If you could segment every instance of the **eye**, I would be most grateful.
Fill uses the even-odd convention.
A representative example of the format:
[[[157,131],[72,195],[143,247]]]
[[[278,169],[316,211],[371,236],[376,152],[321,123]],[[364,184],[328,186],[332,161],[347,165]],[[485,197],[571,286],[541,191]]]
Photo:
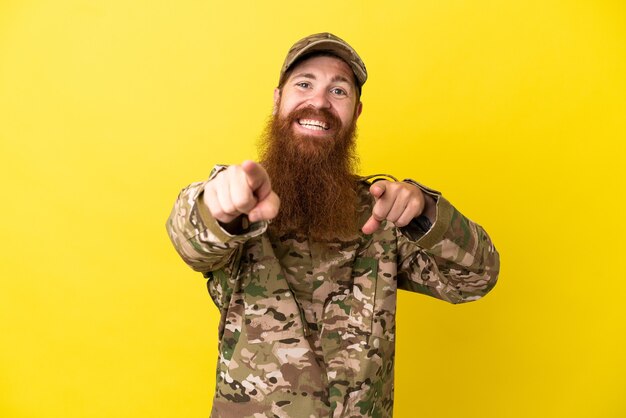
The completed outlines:
[[[310,83],[305,81],[300,82],[296,83],[296,86],[303,88],[305,88],[305,89],[310,87]]]
[[[347,96],[347,92],[345,90],[336,87],[331,90],[332,93],[339,96]]]

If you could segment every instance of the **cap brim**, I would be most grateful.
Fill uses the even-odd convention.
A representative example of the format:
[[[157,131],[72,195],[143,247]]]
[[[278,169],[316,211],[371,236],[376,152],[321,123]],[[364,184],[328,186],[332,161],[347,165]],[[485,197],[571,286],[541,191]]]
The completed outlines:
[[[351,68],[355,76],[360,87],[364,84],[367,78],[367,75],[358,63],[354,61],[354,57],[357,56],[356,51],[350,49],[342,42],[331,39],[323,39],[311,43],[300,50],[290,61],[285,63],[283,70],[283,73],[287,71],[299,58],[310,53],[318,51],[329,51],[335,54],[345,61]]]

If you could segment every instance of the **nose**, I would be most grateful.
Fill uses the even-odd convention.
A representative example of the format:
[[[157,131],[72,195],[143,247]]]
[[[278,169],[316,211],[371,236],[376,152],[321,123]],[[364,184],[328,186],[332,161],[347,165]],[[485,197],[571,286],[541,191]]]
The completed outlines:
[[[319,109],[324,108],[330,108],[331,104],[327,95],[326,91],[320,89],[312,94],[307,101],[307,104],[312,107]]]

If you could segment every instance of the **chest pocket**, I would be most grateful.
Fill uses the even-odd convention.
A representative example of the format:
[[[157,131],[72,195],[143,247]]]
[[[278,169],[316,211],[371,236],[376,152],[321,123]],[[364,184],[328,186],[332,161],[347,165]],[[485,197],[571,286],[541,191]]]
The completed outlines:
[[[367,337],[371,335],[392,341],[395,339],[396,282],[392,274],[382,275],[379,266],[379,260],[374,257],[358,257],[354,260],[351,280],[349,285],[333,294],[324,309],[324,318],[323,331],[340,334],[346,332]]]
[[[356,258],[353,273],[354,280],[352,291],[351,315],[348,324],[378,337],[393,341],[395,337],[396,286],[396,281],[392,274],[386,274],[380,268],[378,259],[372,257]]]
[[[294,338],[302,336],[302,321],[297,302],[285,278],[278,260],[274,256],[264,237],[262,241],[250,246],[244,254],[241,265],[241,303],[243,307],[243,315],[242,332],[246,335],[248,343],[254,344],[281,341],[288,341]]]
[[[372,334],[372,326],[375,313],[376,287],[377,282],[378,264],[376,259],[372,258],[357,258],[354,263],[353,268],[352,296],[349,302],[350,312],[347,323],[349,327],[362,331],[368,334]]]

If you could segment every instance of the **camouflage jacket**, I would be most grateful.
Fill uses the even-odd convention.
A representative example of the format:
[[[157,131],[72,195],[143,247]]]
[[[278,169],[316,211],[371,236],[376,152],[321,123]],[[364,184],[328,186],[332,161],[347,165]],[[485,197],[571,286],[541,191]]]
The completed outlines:
[[[425,234],[414,222],[401,230],[388,222],[372,235],[359,234],[353,240],[320,243],[298,235],[274,237],[264,222],[253,224],[244,235],[232,236],[223,230],[205,207],[197,203],[205,183],[193,183],[180,193],[167,223],[170,239],[185,262],[208,279],[208,290],[221,315],[219,330],[219,354],[212,417],[391,417],[393,408],[396,292],[398,288],[423,293],[455,304],[479,299],[495,285],[499,269],[499,256],[485,231],[462,215],[441,194],[414,183],[437,199],[437,219]],[[361,225],[370,217],[373,202],[366,181],[359,181]]]

